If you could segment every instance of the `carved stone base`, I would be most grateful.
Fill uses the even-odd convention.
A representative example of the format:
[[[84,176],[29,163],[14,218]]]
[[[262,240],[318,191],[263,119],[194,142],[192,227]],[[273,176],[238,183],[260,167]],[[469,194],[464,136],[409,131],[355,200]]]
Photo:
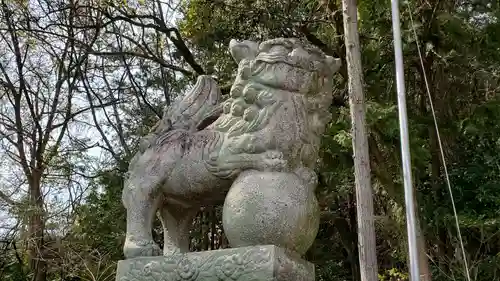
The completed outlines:
[[[256,246],[180,254],[169,257],[145,257],[119,261],[118,263],[116,281],[243,281],[315,281],[314,265],[302,259],[296,255],[276,246],[268,245],[266,246]]]

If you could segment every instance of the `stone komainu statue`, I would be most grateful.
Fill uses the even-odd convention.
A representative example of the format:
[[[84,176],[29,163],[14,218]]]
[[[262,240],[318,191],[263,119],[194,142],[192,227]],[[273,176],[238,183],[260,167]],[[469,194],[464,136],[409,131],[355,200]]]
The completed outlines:
[[[123,203],[127,210],[127,230],[124,251],[126,258],[160,255],[161,251],[152,239],[152,222],[157,212],[164,227],[164,256],[188,250],[188,233],[193,217],[201,206],[211,206],[225,202],[223,223],[231,246],[240,246],[258,243],[275,244],[303,254],[309,247],[317,232],[318,224],[318,210],[313,191],[317,184],[314,168],[320,143],[320,137],[330,119],[329,109],[332,99],[332,78],[340,65],[339,61],[298,40],[280,38],[259,43],[248,41],[239,42],[232,40],[229,48],[233,57],[239,65],[237,75],[230,92],[230,98],[221,103],[221,93],[215,81],[208,76],[200,76],[195,86],[183,98],[166,109],[163,117],[141,143],[139,151],[131,161],[122,196]],[[253,205],[235,203],[246,196]],[[276,224],[280,220],[285,220],[285,224]]]

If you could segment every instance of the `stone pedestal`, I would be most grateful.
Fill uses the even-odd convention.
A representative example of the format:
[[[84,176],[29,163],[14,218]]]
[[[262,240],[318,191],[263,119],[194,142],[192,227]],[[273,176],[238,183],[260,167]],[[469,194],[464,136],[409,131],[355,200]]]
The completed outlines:
[[[267,245],[265,246],[256,246],[179,254],[169,257],[158,256],[154,257],[145,257],[119,261],[117,270],[116,281],[243,281],[315,281],[314,265],[302,259],[296,255],[276,246]]]

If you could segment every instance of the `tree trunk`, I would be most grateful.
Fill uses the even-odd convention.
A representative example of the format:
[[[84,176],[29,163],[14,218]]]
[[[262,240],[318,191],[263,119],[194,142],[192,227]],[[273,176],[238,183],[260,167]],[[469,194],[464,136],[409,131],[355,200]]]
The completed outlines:
[[[436,132],[432,122],[429,126],[429,142],[431,154],[431,182],[437,200],[439,195],[436,191],[439,189],[440,167],[439,149]],[[418,214],[418,208],[416,208],[416,217],[417,225],[416,229],[417,233],[417,242],[419,258],[419,269],[422,281],[431,281],[431,275],[429,267],[425,239],[421,230],[420,221]],[[427,89],[425,82],[424,75],[426,75],[425,70],[419,67],[419,71],[421,78],[421,89],[420,109],[422,116],[428,116],[427,103],[426,105],[427,95]],[[424,57],[424,69],[431,69],[433,62],[433,57]],[[433,84],[432,77],[429,81],[429,88]],[[417,198],[416,193],[413,198]]]
[[[217,217],[217,213],[215,208],[213,208],[210,213],[210,219],[209,221],[211,229],[210,232],[211,237],[210,240],[210,248],[211,250],[215,250],[216,248],[216,243],[215,239],[216,237],[216,233]]]
[[[346,57],[348,73],[349,102],[350,106],[354,157],[357,216],[358,238],[358,246],[361,281],[369,281],[378,280],[377,268],[373,203],[371,183],[369,150],[365,116],[365,110],[362,75],[361,56],[357,20],[357,5],[355,0],[342,0],[343,8],[344,28],[346,51]]]
[[[403,210],[404,206],[404,197],[397,191],[402,190],[403,186],[394,184],[394,182],[391,176],[387,176],[386,173],[389,169],[384,163],[386,160],[377,146],[374,138],[370,137],[369,139],[371,155],[374,156],[374,162],[376,165],[374,169],[375,174],[380,182],[385,186],[385,189],[391,199],[393,199],[395,204]],[[416,212],[416,223],[417,241],[419,256],[419,269],[422,281],[431,281],[431,276],[428,263],[427,253],[427,249],[425,241],[425,237],[422,232],[418,212]],[[409,257],[407,260],[409,265]]]
[[[420,280],[423,281],[431,281],[431,275],[429,267],[427,253],[427,249],[425,241],[426,241],[424,236],[421,230],[420,221],[421,220],[417,219],[417,225],[416,229],[417,235],[417,243],[419,260],[419,264]]]
[[[209,213],[210,215],[210,210],[206,209],[204,209],[201,215],[202,217],[202,222],[201,220],[202,227],[201,225],[202,241],[202,245],[201,249],[204,251],[209,250],[209,226],[210,220]]]
[[[28,240],[29,238],[28,249],[30,268],[33,274],[33,281],[46,281],[46,276],[47,266],[43,256],[44,250],[44,229],[45,223],[43,215],[44,209],[43,196],[41,192],[41,178],[40,173],[33,171],[30,182],[30,205],[32,209],[29,215]]]

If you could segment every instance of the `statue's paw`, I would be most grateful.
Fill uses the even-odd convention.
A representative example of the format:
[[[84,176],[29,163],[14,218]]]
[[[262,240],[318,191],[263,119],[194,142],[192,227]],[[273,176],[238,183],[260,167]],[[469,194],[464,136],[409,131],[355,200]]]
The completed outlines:
[[[255,153],[256,147],[256,143],[257,141],[255,136],[249,135],[243,135],[241,136],[236,136],[231,138],[231,140],[228,145],[228,149],[233,153],[235,154],[244,153],[251,153],[251,154]]]
[[[282,152],[278,151],[270,150],[272,151],[267,151],[264,153],[264,157],[268,159],[283,159],[284,157]]]
[[[139,257],[158,256],[162,255],[162,251],[158,245],[153,241],[140,240],[136,240],[126,239],[124,246],[124,255],[126,259],[129,259]]]
[[[278,151],[268,151],[264,153],[264,158],[261,163],[262,167],[261,166],[261,170],[266,171],[273,172],[280,172],[285,171],[287,166],[287,162],[284,158],[283,153],[282,153]]]

